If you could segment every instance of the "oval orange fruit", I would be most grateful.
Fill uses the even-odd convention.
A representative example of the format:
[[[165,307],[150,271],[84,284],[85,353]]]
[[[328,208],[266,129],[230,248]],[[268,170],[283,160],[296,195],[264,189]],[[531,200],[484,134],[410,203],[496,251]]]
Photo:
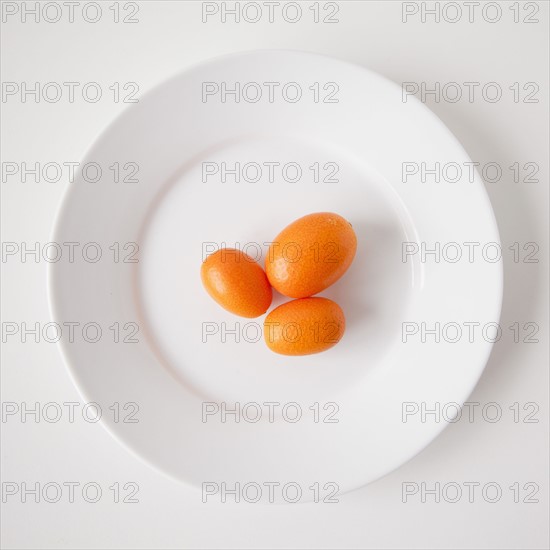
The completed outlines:
[[[231,248],[225,248],[217,251],[206,258],[201,267],[201,277],[204,287],[212,298],[225,309],[242,317],[254,318],[264,314],[270,306],[272,299],[272,289],[264,271],[258,263],[242,251]]]
[[[347,271],[355,256],[357,245],[357,239],[351,224],[338,214],[325,212],[306,215],[287,226],[271,243],[268,250],[265,267],[267,276],[272,286],[282,294],[294,298],[309,297],[322,291],[334,283]]]
[[[274,352],[285,355],[305,355],[317,353],[327,350],[339,342],[345,331],[345,318],[342,309],[334,302],[328,299],[320,297],[312,297],[293,300],[278,307],[269,313],[264,322],[264,338],[269,348]]]

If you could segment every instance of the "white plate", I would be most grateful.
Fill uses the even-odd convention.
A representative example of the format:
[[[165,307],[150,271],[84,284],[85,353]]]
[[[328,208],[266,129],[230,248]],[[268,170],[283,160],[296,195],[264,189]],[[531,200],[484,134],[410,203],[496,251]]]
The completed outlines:
[[[421,262],[419,256],[403,263],[402,242],[499,243],[494,216],[479,175],[470,183],[466,169],[457,183],[402,183],[402,162],[470,162],[464,150],[439,119],[417,100],[404,101],[398,86],[362,68],[322,56],[288,51],[259,51],[219,58],[192,68],[155,89],[121,115],[95,143],[84,162],[96,162],[104,169],[99,183],[90,183],[78,177],[67,192],[55,229],[54,242],[80,242],[74,262],[65,256],[51,267],[50,282],[52,315],[57,322],[97,323],[104,332],[95,344],[64,331],[61,346],[67,365],[85,400],[101,404],[104,424],[112,434],[142,458],[174,478],[199,486],[205,482],[296,482],[306,491],[314,483],[335,482],[342,491],[358,487],[391,471],[420,451],[443,429],[445,422],[402,422],[403,403],[463,403],[475,385],[489,356],[491,343],[479,337],[472,343],[465,335],[456,343],[402,336],[403,322],[434,323],[499,322],[502,288],[501,262]],[[345,311],[348,330],[340,343],[324,354],[294,358],[275,355],[255,335],[264,318],[250,321],[224,312],[202,290],[199,273],[205,247],[247,245],[248,253],[266,252],[264,244],[295,218],[315,211],[335,211],[351,221],[358,235],[358,254],[348,273],[323,295],[335,299]],[[293,169],[282,176],[277,166],[273,183],[265,166],[259,182],[210,177],[203,183],[203,163],[296,163],[302,168],[302,180],[292,184]],[[203,82],[257,83],[264,93],[258,102],[222,100],[219,94],[201,98]],[[237,423],[231,415],[222,423],[220,413],[203,418],[204,401],[227,405],[252,403]],[[113,183],[113,163],[123,166],[127,161],[139,164],[138,183]],[[104,256],[96,263],[84,261],[78,252],[88,242],[99,242]],[[289,82],[299,83],[303,96],[296,104],[283,99],[281,89]],[[322,178],[330,175],[334,162],[340,167],[334,181],[313,182],[313,163],[320,162]],[[120,323],[120,341],[139,323],[138,343],[115,342],[116,322]],[[137,402],[136,424],[122,421],[136,409],[132,404],[116,418],[115,408]],[[121,262],[134,251],[126,242],[139,242],[138,264]],[[303,418],[292,424],[296,409],[285,404],[298,402]],[[272,422],[266,402],[280,403]],[[266,82],[275,82],[273,103],[268,100]],[[314,422],[315,402],[320,404],[320,422]],[[251,84],[246,91],[251,100],[259,86]],[[296,85],[286,87],[287,98],[294,97]],[[121,246],[120,262],[114,262],[115,246]],[[238,330],[240,341],[226,331],[221,328]],[[318,82],[321,101],[312,100]],[[259,408],[262,420],[251,422]],[[204,329],[220,331],[205,337]],[[246,179],[255,178],[252,165]]]

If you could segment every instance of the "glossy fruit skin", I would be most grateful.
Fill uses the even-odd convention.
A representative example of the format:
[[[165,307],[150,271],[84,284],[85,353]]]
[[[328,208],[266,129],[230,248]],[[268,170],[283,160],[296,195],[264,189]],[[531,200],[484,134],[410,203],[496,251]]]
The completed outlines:
[[[278,354],[296,356],[307,355],[322,352],[332,347],[339,342],[345,332],[345,319],[343,311],[338,304],[326,298],[318,297],[313,297],[293,300],[279,306],[269,313],[264,322],[264,338],[269,348]]]
[[[206,258],[201,267],[201,279],[206,290],[213,299],[225,309],[239,316],[250,318],[258,317],[266,312],[272,302],[272,290],[265,273],[259,264],[246,254],[239,250],[231,248],[225,248],[217,251]]]
[[[267,276],[272,286],[283,295],[295,298],[300,298],[312,296],[324,290],[337,281],[347,270],[353,261],[357,247],[357,239],[351,224],[336,213],[321,212],[307,215],[291,223],[274,239],[268,250],[265,267]]]

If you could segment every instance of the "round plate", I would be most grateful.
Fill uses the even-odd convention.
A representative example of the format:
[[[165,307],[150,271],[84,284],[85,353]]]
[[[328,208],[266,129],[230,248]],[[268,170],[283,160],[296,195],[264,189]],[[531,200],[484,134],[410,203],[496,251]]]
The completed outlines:
[[[219,58],[192,68],[155,89],[125,111],[95,143],[84,162],[103,168],[97,182],[93,168],[77,176],[67,193],[55,226],[54,242],[75,244],[73,253],[50,265],[50,299],[54,321],[76,323],[74,332],[63,330],[61,349],[73,378],[85,399],[100,404],[103,424],[128,448],[170,476],[193,484],[298,483],[304,499],[315,496],[308,488],[316,483],[345,492],[390,472],[421,450],[443,429],[446,421],[424,422],[403,413],[465,401],[482,372],[491,350],[490,338],[468,338],[468,321],[482,326],[499,321],[502,290],[502,264],[465,253],[455,262],[456,246],[439,257],[421,255],[422,248],[469,243],[500,243],[492,209],[479,176],[464,169],[454,183],[403,176],[404,163],[469,163],[463,148],[435,115],[414,98],[404,101],[400,87],[363,68],[315,54],[286,51],[258,51]],[[266,349],[261,332],[263,319],[241,319],[214,304],[200,284],[200,266],[205,255],[223,246],[238,246],[262,262],[269,242],[292,220],[316,211],[335,211],[351,222],[359,238],[356,259],[344,277],[321,294],[337,301],[346,313],[347,330],[340,343],[325,353],[303,357],[279,356]],[[287,300],[276,294],[274,306]]]

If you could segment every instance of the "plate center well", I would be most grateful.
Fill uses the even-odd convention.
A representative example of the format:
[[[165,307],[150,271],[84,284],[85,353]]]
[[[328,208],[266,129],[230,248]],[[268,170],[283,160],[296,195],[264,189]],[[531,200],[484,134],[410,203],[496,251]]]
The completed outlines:
[[[329,401],[342,392],[364,382],[400,336],[401,322],[412,291],[412,266],[401,261],[401,248],[411,228],[404,227],[402,206],[388,183],[368,166],[368,160],[360,161],[329,145],[285,137],[242,139],[212,150],[181,170],[165,188],[156,203],[143,230],[138,281],[138,294],[147,332],[164,365],[181,381],[206,398],[226,402],[310,402]],[[200,268],[205,256],[221,247],[238,247],[259,260],[262,267],[268,245],[285,226],[301,216],[319,211],[334,211],[351,222],[359,239],[355,261],[343,278],[320,295],[333,299],[344,309],[347,322],[346,332],[340,343],[325,353],[302,357],[288,357],[275,354],[266,347],[262,332],[264,316],[256,319],[240,318],[225,311],[208,296],[201,283]],[[274,292],[274,300],[270,310],[289,299]]]

